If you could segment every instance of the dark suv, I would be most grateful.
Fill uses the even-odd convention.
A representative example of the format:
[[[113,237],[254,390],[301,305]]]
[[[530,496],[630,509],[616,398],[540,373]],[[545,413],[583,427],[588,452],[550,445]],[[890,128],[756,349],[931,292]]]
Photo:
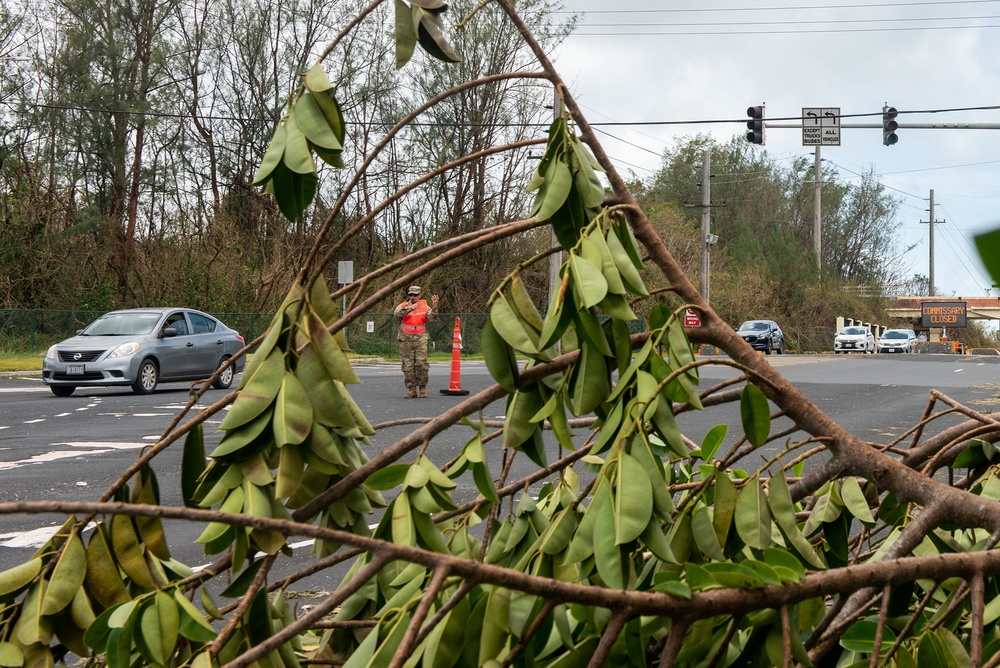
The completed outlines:
[[[779,326],[774,321],[766,320],[751,320],[741,324],[736,332],[756,350],[760,350],[770,355],[774,350],[779,354],[784,353],[784,344],[783,333]]]

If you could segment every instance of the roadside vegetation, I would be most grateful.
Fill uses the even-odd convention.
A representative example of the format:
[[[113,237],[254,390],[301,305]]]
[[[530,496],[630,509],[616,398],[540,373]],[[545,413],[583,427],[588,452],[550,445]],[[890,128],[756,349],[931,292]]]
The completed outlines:
[[[879,234],[896,208],[874,178],[831,189],[829,254],[819,275],[802,228],[805,164],[781,169],[739,142],[714,147],[717,169],[747,177],[718,221],[720,298],[708,305],[690,279],[692,222],[681,214],[692,165],[706,140],[695,138],[668,152],[657,180],[630,185],[616,169],[547,54],[567,27],[551,23],[547,5],[496,0],[447,8],[438,0],[313,7],[205,5],[168,0],[108,14],[93,0],[66,0],[61,39],[43,41],[21,110],[46,121],[13,126],[3,166],[5,293],[13,305],[47,294],[101,308],[170,299],[217,311],[245,302],[275,311],[235,391],[206,406],[198,386],[169,429],[95,500],[0,500],[0,514],[56,514],[65,522],[38,552],[0,575],[0,667],[51,666],[75,655],[108,667],[462,666],[984,666],[1000,657],[1000,476],[997,421],[934,390],[923,414],[898,437],[851,433],[831,419],[733,332],[733,321],[768,315],[802,327],[850,308],[856,317],[878,321],[887,294],[906,282],[893,270],[892,236]],[[393,443],[372,449],[371,437],[394,422],[374,422],[353,401],[344,329],[415,282],[488,314],[480,346],[495,384],[435,415],[405,420],[410,429]],[[163,520],[198,523],[209,567],[196,571],[173,557]],[[684,413],[698,410],[717,417],[731,403],[740,416],[696,435],[682,431]],[[322,574],[330,585],[312,608],[298,608],[292,594],[301,579]],[[560,290],[548,296],[541,287],[550,249],[561,251]],[[305,567],[288,560],[293,536],[312,538],[314,559]],[[699,370],[712,363],[737,370],[732,381],[702,387]],[[543,132],[533,125],[554,88],[563,109]],[[336,286],[336,262],[355,258],[355,283]],[[695,360],[691,344],[717,345],[727,356]],[[686,308],[700,312],[702,326],[686,330],[680,322]],[[437,438],[447,430],[464,435],[461,452]],[[484,408],[504,400],[503,420],[484,419]],[[532,474],[513,480],[513,459],[530,462]],[[4,16],[19,32],[30,15]]]

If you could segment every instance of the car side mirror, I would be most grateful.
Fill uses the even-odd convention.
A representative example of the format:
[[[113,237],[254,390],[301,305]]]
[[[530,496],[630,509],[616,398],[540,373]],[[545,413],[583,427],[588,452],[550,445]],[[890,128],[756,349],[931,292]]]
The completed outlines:
[[[161,333],[161,338],[177,337],[179,331],[173,327],[168,327],[163,329]]]

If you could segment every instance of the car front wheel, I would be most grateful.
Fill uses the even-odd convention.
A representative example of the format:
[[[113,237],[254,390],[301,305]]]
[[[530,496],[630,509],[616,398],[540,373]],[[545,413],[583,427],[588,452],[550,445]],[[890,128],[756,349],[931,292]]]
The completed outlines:
[[[74,392],[76,388],[75,386],[59,385],[54,385],[49,388],[55,396],[60,397],[66,397],[71,396]]]
[[[158,382],[158,368],[155,362],[150,359],[146,359],[140,365],[136,379],[132,385],[132,389],[135,394],[151,394],[155,389]]]
[[[228,388],[232,385],[234,374],[232,365],[228,366],[211,385],[215,388],[223,390]],[[220,362],[220,366],[225,364],[231,359],[227,356]]]

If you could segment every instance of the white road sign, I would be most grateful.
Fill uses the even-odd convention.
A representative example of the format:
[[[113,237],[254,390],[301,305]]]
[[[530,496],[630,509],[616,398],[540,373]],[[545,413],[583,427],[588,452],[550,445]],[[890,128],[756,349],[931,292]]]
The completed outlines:
[[[841,142],[840,137],[841,126],[840,121],[840,108],[802,108],[802,146],[840,146]]]

